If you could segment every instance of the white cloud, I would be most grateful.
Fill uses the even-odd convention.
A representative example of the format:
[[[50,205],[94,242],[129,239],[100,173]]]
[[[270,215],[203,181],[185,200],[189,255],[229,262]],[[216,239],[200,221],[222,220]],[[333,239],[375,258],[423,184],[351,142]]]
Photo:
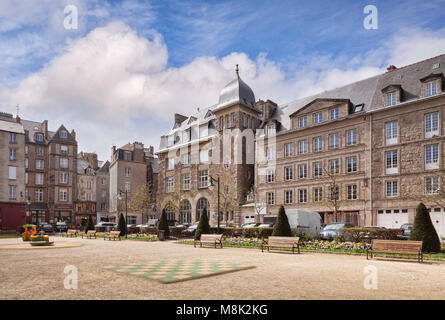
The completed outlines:
[[[377,56],[374,51],[364,58],[358,58],[342,69],[329,57],[314,59],[310,64],[291,74],[286,73],[284,66],[268,59],[266,55],[261,54],[253,60],[241,52],[234,52],[221,58],[211,57],[198,57],[188,64],[174,68],[168,66],[168,50],[161,35],[153,31],[149,39],[140,36],[131,28],[119,21],[93,30],[84,37],[69,42],[64,51],[39,71],[26,77],[15,89],[0,88],[0,99],[9,112],[14,112],[17,102],[21,107],[21,114],[24,118],[39,120],[48,119],[53,130],[62,122],[67,128],[76,130],[79,144],[79,150],[96,151],[102,159],[109,158],[111,144],[119,145],[136,140],[158,147],[159,136],[170,127],[174,112],[190,114],[195,112],[196,107],[208,107],[218,102],[218,95],[223,86],[234,78],[234,65],[239,63],[241,78],[253,88],[257,98],[268,99],[283,103],[369,77],[384,71],[380,62],[374,65],[369,57]],[[420,51],[409,49],[404,41],[395,38],[391,46],[387,45],[379,49],[397,63],[418,59]],[[445,52],[444,38],[435,34],[434,43],[425,42],[420,30],[418,36],[409,42],[414,48],[419,43],[427,54],[439,51]]]

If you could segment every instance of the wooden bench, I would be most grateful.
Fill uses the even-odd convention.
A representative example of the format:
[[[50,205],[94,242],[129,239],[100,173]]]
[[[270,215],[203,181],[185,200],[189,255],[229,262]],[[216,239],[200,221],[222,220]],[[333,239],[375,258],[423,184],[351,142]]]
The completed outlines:
[[[78,232],[78,230],[74,229],[68,229],[66,233],[64,234],[62,234],[62,236],[71,237],[77,236]]]
[[[94,237],[95,240],[96,238],[96,231],[92,230],[88,230],[86,234],[82,234],[82,238],[83,240],[84,236],[88,239],[92,239]]]
[[[104,240],[109,240],[113,239],[114,240],[118,239],[120,242],[121,238],[120,240],[120,233],[122,232],[118,231],[111,231],[106,235],[104,235]]]
[[[196,247],[196,244],[199,243],[201,248],[203,243],[209,243],[213,245],[216,249],[218,243],[222,249],[222,246],[223,248],[222,241],[223,234],[201,234],[200,240],[195,240],[194,243],[194,247]]]
[[[423,262],[422,245],[422,241],[393,240],[380,240],[376,239],[372,241],[371,248],[367,248],[367,259],[369,259],[368,255],[370,252],[371,258],[373,258],[373,254],[377,253],[398,254],[404,254],[417,255],[419,263]]]
[[[300,252],[299,241],[299,237],[295,237],[275,236],[270,236],[266,244],[263,242],[261,245],[261,249],[263,253],[265,247],[267,247],[268,252],[270,248],[280,249],[284,250],[284,248],[292,248],[292,253],[295,253],[295,249],[297,249],[299,254]]]

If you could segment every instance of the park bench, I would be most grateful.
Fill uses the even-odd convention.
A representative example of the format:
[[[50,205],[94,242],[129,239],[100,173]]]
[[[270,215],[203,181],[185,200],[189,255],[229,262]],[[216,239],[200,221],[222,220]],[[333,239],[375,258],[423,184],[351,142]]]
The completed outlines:
[[[83,240],[84,236],[88,239],[92,239],[94,237],[95,240],[96,238],[96,231],[92,230],[91,230],[87,231],[87,233],[83,234],[82,233],[82,238]]]
[[[367,248],[367,259],[369,259],[368,256],[369,252],[373,259],[373,254],[378,253],[394,254],[413,255],[417,255],[418,263],[423,262],[422,247],[422,241],[393,240],[381,240],[375,239],[372,241],[371,248]]]
[[[295,253],[295,247],[298,251],[299,254],[300,252],[299,241],[299,237],[294,237],[274,236],[270,236],[268,239],[267,243],[262,242],[261,249],[263,253],[265,247],[267,247],[268,252],[270,248],[273,248],[279,250],[287,250],[287,248],[292,248],[292,253]]]
[[[203,243],[208,243],[214,245],[215,249],[219,243],[221,248],[223,247],[222,242],[222,240],[223,234],[201,234],[200,239],[201,240],[195,240],[194,243],[194,247],[196,247],[196,244],[199,243],[201,248]]]
[[[113,239],[114,240],[118,239],[119,241],[121,240],[120,237],[120,231],[111,231],[106,235],[104,235],[104,240],[109,240]]]
[[[64,234],[62,234],[62,236],[71,237],[77,236],[78,230],[74,229],[68,229],[66,233]]]

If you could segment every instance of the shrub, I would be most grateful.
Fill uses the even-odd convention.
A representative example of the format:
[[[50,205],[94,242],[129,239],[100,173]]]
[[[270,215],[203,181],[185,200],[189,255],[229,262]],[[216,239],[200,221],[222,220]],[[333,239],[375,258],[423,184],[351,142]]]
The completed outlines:
[[[166,209],[163,209],[161,215],[158,226],[158,231],[164,231],[164,236],[166,239],[170,236],[170,232],[168,224],[167,217],[165,210]]]
[[[87,226],[86,227],[85,232],[89,231],[90,230],[95,230],[94,224],[92,218],[91,214],[88,218]]]
[[[194,239],[199,241],[201,234],[208,234],[211,232],[211,228],[210,227],[207,213],[207,209],[204,209],[200,217],[199,223],[195,232]]]
[[[391,240],[395,240],[399,239],[398,234],[404,231],[400,229],[371,228],[353,227],[351,228],[345,228],[337,235],[336,240],[342,242],[346,241],[357,242],[371,242],[371,240],[376,239]]]
[[[123,236],[127,234],[127,224],[125,219],[122,213],[121,213],[119,217],[118,225],[117,230],[121,231],[120,235]]]
[[[278,216],[275,224],[273,230],[272,236],[292,236],[292,234],[288,219],[283,206],[281,206],[279,210]]]
[[[309,233],[308,234],[304,233],[301,229],[291,229],[292,233],[293,236],[301,238],[300,239],[300,241],[313,241],[314,239],[313,235]]]
[[[423,203],[420,203],[417,208],[413,228],[410,235],[409,240],[423,241],[422,250],[426,252],[440,252],[440,241],[438,237],[437,233],[432,223],[429,212]]]
[[[269,227],[263,228],[253,227],[251,228],[243,228],[242,231],[242,236],[248,238],[267,238],[272,235],[273,231],[273,228]]]

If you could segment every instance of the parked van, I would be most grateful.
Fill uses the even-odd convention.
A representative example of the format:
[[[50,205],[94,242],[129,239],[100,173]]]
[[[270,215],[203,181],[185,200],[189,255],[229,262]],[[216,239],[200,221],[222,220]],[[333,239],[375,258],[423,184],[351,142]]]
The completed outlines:
[[[291,229],[295,229],[300,231],[306,234],[311,234],[314,236],[318,235],[321,230],[322,230],[321,225],[321,218],[319,213],[315,212],[296,209],[286,209],[285,211],[288,218]]]

